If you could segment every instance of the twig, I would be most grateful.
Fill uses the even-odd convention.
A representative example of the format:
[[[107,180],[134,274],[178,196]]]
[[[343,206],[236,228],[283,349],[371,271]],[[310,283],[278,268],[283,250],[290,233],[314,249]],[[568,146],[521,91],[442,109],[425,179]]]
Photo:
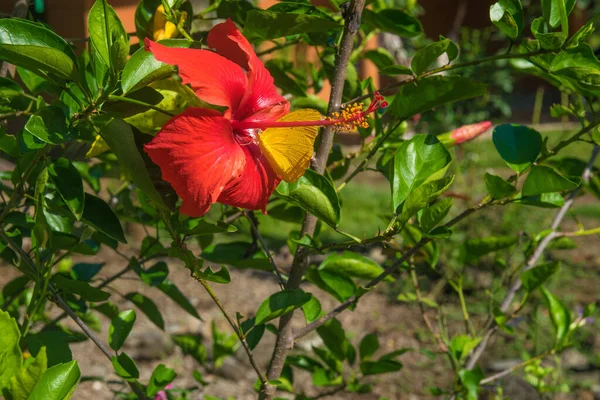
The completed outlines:
[[[266,55],[278,50],[294,45],[298,44],[300,42],[300,38],[299,38],[280,44],[278,44],[270,48],[263,51],[258,52],[256,56],[261,56]]]
[[[516,371],[536,361],[544,358],[554,353],[553,351],[549,351],[538,355],[529,359],[497,373],[481,380],[479,384],[487,384],[495,380],[499,379]]]
[[[559,210],[554,219],[550,228],[551,232],[542,239],[531,256],[527,261],[522,271],[523,272],[534,268],[537,262],[544,252],[549,243],[558,236],[556,231],[574,202],[575,198],[581,190],[583,184],[572,191],[565,203]],[[497,328],[492,321],[491,325],[484,336],[484,338],[472,353],[466,365],[467,369],[473,369],[489,343],[489,340]],[[504,314],[509,309],[517,292],[523,284],[518,276],[516,280],[512,285],[501,304],[500,309]],[[582,176],[583,183],[588,183],[594,163],[600,152],[600,146],[595,146],[588,162]]]
[[[343,14],[345,25],[335,63],[335,71],[332,83],[331,93],[328,105],[328,114],[339,111],[341,105],[346,74],[356,35],[360,26],[360,20],[365,0],[352,0],[345,8]],[[272,380],[279,378],[284,366],[286,357],[293,345],[294,337],[291,323],[294,313],[290,312],[280,318],[279,331],[267,374],[267,379]],[[321,134],[312,168],[321,175],[325,170],[328,157],[333,145],[334,131],[326,126]],[[299,247],[294,258],[286,288],[295,289],[299,287],[308,264],[308,259],[304,247]],[[307,213],[303,223],[301,235],[313,235],[317,224],[317,218]],[[259,392],[259,399],[264,400],[272,398],[276,390],[275,386],[264,384]]]
[[[251,227],[259,241],[263,249],[267,255],[270,261],[274,271],[278,278],[281,290],[285,290],[285,280],[272,255],[263,238],[258,229],[256,218],[252,211],[245,212],[245,215],[249,222]]]

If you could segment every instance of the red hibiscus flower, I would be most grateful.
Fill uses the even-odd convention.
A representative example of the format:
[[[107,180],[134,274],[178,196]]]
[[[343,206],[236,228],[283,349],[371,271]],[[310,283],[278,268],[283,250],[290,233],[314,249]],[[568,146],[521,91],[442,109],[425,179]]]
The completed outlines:
[[[256,134],[255,129],[233,128],[234,124],[275,121],[289,112],[289,103],[277,93],[273,79],[248,42],[230,20],[229,20],[214,27],[208,34],[207,44],[216,51],[179,48],[169,48],[146,39],[145,44],[147,51],[152,52],[157,60],[176,66],[184,84],[189,84],[200,99],[210,104],[229,107],[224,114],[205,108],[189,108],[184,112],[168,121],[145,149],[153,162],[160,166],[163,179],[170,183],[182,200],[181,212],[190,216],[200,216],[207,212],[211,204],[217,202],[237,207],[265,210],[268,199],[280,180],[260,151],[253,138]]]

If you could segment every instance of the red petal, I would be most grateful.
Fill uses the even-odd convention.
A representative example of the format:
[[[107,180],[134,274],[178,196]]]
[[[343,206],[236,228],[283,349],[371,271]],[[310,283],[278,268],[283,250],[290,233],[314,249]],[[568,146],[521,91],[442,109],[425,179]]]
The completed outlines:
[[[289,112],[289,104],[283,97],[278,94],[272,77],[254,51],[251,45],[229,18],[227,21],[213,27],[208,35],[207,42],[209,46],[215,49],[220,54],[239,65],[247,71],[248,84],[246,94],[233,118],[240,121],[247,119],[255,121],[268,120],[276,120]]]
[[[236,178],[243,172],[246,161],[245,152],[235,139],[229,121],[216,111],[199,108],[188,108],[185,112],[171,119],[144,149],[154,163],[160,166],[163,179],[171,184],[183,201],[180,211],[187,215],[195,217],[200,216],[207,212],[211,204],[217,201],[224,189],[232,179]]]
[[[268,200],[281,179],[275,173],[256,145],[250,144],[242,147],[246,157],[246,164],[243,173],[237,178],[231,181],[223,191],[219,197],[218,202],[232,206],[255,210],[260,209],[265,212]]]
[[[145,48],[152,52],[157,60],[177,66],[181,77],[184,84],[190,84],[199,98],[211,104],[228,107],[225,117],[229,117],[235,112],[243,97],[246,90],[246,78],[243,70],[233,62],[222,56],[211,51],[185,48],[169,48],[145,38]]]

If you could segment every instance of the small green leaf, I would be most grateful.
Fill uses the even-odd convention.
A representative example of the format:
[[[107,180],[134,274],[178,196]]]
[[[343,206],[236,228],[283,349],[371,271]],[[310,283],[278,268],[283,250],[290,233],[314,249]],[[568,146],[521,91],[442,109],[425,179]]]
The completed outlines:
[[[565,345],[564,341],[567,336],[571,321],[571,315],[569,310],[563,303],[544,287],[540,287],[545,300],[555,332],[555,346],[560,349]]]
[[[132,302],[157,326],[162,330],[164,330],[164,321],[160,312],[158,308],[154,302],[149,298],[139,293],[135,292],[130,292],[125,297]]]
[[[218,271],[213,271],[211,267],[207,266],[204,271],[199,271],[201,270],[194,271],[194,276],[198,279],[202,279],[213,282],[217,283],[226,284],[231,282],[229,270],[222,264]]]
[[[423,32],[423,28],[419,20],[407,13],[399,9],[383,9],[376,12],[372,11],[369,9],[364,9],[362,16],[363,23],[367,24],[382,31],[392,33],[402,37],[411,38],[417,36]]]
[[[384,270],[378,263],[368,258],[354,252],[346,251],[341,254],[332,253],[319,265],[318,269],[321,271],[326,271],[343,274],[352,277],[371,280],[379,276]]]
[[[253,9],[248,11],[246,20],[243,31],[243,35],[250,41],[260,41],[288,36],[301,33],[306,33],[323,32],[331,30],[341,30],[342,26],[333,20],[312,15],[290,13],[284,12],[275,12],[267,10]]]
[[[84,205],[84,192],[82,180],[77,169],[73,166],[69,160],[61,157],[48,167],[49,175],[57,190],[64,202],[71,211],[77,220],[81,219]]]
[[[311,323],[319,318],[321,314],[322,308],[321,304],[317,297],[312,295],[309,301],[302,305],[302,309],[307,323]]]
[[[336,228],[340,220],[341,209],[339,199],[336,191],[331,181],[324,176],[317,173],[307,168],[304,176],[294,183],[289,183],[282,181],[276,189],[276,194],[280,197],[292,203],[297,205],[317,217],[330,226]]]
[[[203,219],[193,219],[187,221],[187,227],[185,231],[186,236],[190,236],[211,235],[215,233],[230,233],[237,232],[238,228],[233,225],[227,224],[221,221],[218,221],[214,224],[206,221]]]
[[[561,48],[567,37],[563,32],[554,32],[544,33],[545,26],[542,16],[534,20],[531,25],[531,30],[534,36],[538,41],[542,49],[551,50],[557,50]]]
[[[523,28],[523,9],[520,0],[500,0],[490,7],[490,20],[511,39],[515,39],[521,35]]]
[[[135,310],[126,310],[119,313],[116,317],[112,319],[109,329],[108,339],[109,345],[113,350],[117,351],[121,348],[131,331],[135,322],[136,318]]]
[[[402,224],[406,223],[409,219],[422,209],[428,206],[428,204],[437,198],[451,186],[454,180],[454,175],[440,179],[427,182],[418,187],[409,194],[405,202],[403,203],[400,217],[398,218],[398,222]]]
[[[556,261],[552,262],[546,263],[537,266],[521,273],[520,278],[524,288],[530,293],[540,287],[553,275],[560,269],[561,263],[560,261]]]
[[[456,44],[452,41],[448,39],[443,39],[439,41],[432,43],[421,49],[416,53],[411,62],[411,67],[415,74],[418,76],[427,70],[442,54],[447,53],[450,63],[458,54],[458,49]]]
[[[389,51],[384,48],[378,48],[376,49],[368,50],[361,56],[371,61],[376,65],[378,69],[382,70],[389,67],[393,67],[395,61],[393,56],[389,52]]]
[[[97,0],[89,11],[88,18],[88,29],[90,36],[90,45],[104,65],[109,66],[115,74],[123,69],[129,54],[130,45],[129,38],[117,14],[111,5],[108,4],[106,0]]]
[[[199,364],[204,365],[207,361],[207,352],[206,348],[202,343],[202,337],[199,335],[173,335],[172,338],[175,344],[182,350],[183,354],[192,356]]]
[[[344,330],[340,322],[334,318],[316,329],[318,334],[321,338],[326,346],[336,358],[337,360],[342,361],[346,359],[347,357],[349,343]]]
[[[146,389],[146,394],[148,397],[152,397],[156,395],[159,391],[163,389],[174,380],[177,375],[173,369],[167,367],[163,364],[159,364],[154,370],[150,379],[148,385]]]
[[[312,295],[299,289],[293,290],[286,290],[273,294],[269,298],[262,302],[257,311],[255,318],[256,326],[279,317],[288,313],[308,302],[311,299]]]
[[[403,85],[391,104],[390,109],[398,119],[404,120],[416,115],[440,106],[446,104],[481,96],[486,93],[486,85],[461,76],[433,76],[421,79],[416,82]]]
[[[127,381],[133,381],[139,378],[139,372],[138,368],[133,359],[130,358],[127,354],[122,352],[117,356],[113,356],[111,360],[113,365],[114,370],[116,374]]]
[[[67,124],[65,115],[63,109],[57,105],[53,105],[39,109],[31,116],[27,122],[24,129],[29,133],[44,143],[57,144],[61,144],[72,139],[72,134]]]
[[[564,197],[563,197],[558,193],[545,193],[537,196],[527,197],[518,199],[515,203],[527,205],[544,208],[558,208],[562,207],[565,203]]]
[[[576,189],[581,184],[581,180],[578,178],[573,178],[569,179],[561,175],[551,167],[539,165],[532,168],[528,175],[522,188],[522,196],[534,196],[546,193],[569,191]]]
[[[471,370],[463,369],[459,370],[459,376],[462,384],[467,391],[466,396],[466,400],[478,400],[479,398],[478,394],[480,385],[480,381],[485,377],[482,371],[479,367],[475,367],[477,368]]]
[[[72,353],[69,346],[68,340],[69,336],[62,330],[47,329],[36,333],[27,335],[24,340],[31,354],[35,357],[37,357],[44,347],[45,348],[47,359],[47,363],[48,367],[68,362],[72,360]]]
[[[514,195],[517,191],[516,187],[506,181],[500,177],[492,174],[486,173],[484,178],[487,189],[493,199],[500,199]]]
[[[383,75],[391,76],[400,75],[411,75],[412,77],[413,73],[412,71],[409,67],[402,65],[392,65],[387,67],[386,67],[382,70],[379,72]]]
[[[383,360],[373,361],[369,361],[361,362],[360,367],[362,374],[366,376],[373,375],[381,374],[398,371],[403,368],[403,364],[398,361],[385,359]]]
[[[165,262],[161,261],[149,268],[144,270],[141,270],[139,275],[143,282],[147,284],[152,287],[161,285],[167,277],[169,273],[168,265]]]
[[[448,214],[453,203],[453,199],[449,197],[438,200],[430,206],[424,209],[421,215],[420,220],[421,228],[423,232],[428,233],[432,231],[434,227],[440,223]]]
[[[558,27],[561,23],[562,19],[567,17],[571,12],[575,6],[576,0],[541,0],[544,19],[549,23],[552,28]]]
[[[335,297],[338,301],[343,302],[356,294],[357,286],[350,277],[342,273],[338,273],[337,271],[323,270],[317,270],[317,277],[308,278],[320,288]]]
[[[47,368],[46,348],[44,346],[38,353],[33,361],[29,363],[10,379],[10,392],[12,400],[27,400],[30,394],[38,381]]]
[[[85,193],[85,201],[84,210],[82,218],[83,222],[95,228],[110,237],[123,243],[127,243],[119,220],[111,208],[101,199],[88,193]]]
[[[187,297],[180,291],[174,283],[167,279],[157,287],[169,297],[185,311],[197,319],[201,319],[199,315],[194,307],[189,301]]]
[[[467,336],[469,335],[456,335],[452,337],[452,339],[449,348],[450,353],[456,360],[461,361],[467,358],[471,352],[480,342],[482,338]]]
[[[512,169],[519,173],[528,168],[536,160],[542,149],[542,139],[540,134],[533,129],[522,125],[504,124],[495,127],[493,134],[493,142],[499,154],[508,165]]]
[[[104,267],[105,263],[78,263],[74,265],[71,271],[71,275],[73,279],[88,282]]]
[[[376,334],[372,333],[364,336],[359,345],[360,360],[363,361],[369,360],[374,353],[378,350],[380,346],[378,338]]]
[[[518,237],[515,235],[511,236],[493,236],[466,240],[464,244],[464,248],[467,258],[471,260],[478,258],[490,253],[511,247],[518,242]]]
[[[21,368],[22,362],[22,354],[19,345],[19,341],[21,337],[20,331],[16,320],[12,318],[8,312],[4,311],[0,311],[0,391],[9,384],[11,378]]]
[[[67,293],[75,294],[81,296],[85,300],[95,302],[99,302],[106,301],[110,297],[110,293],[103,291],[92,286],[88,283],[84,281],[74,280],[61,275],[54,275],[53,281],[58,288]]]
[[[30,394],[28,400],[68,400],[72,395],[79,379],[81,374],[76,360],[66,363],[56,365],[47,369],[42,375]]]

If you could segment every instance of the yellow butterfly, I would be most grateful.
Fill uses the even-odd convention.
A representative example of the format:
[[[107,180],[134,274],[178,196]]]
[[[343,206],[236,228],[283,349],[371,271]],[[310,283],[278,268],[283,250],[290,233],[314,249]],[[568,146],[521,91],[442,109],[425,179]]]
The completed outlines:
[[[278,127],[268,128],[258,135],[258,141],[260,149],[276,173],[282,177],[284,181],[290,182],[294,182],[300,178],[308,167],[313,153],[314,142],[318,134],[319,126],[296,126],[294,127]],[[288,114],[278,120],[287,122],[317,120],[321,120],[321,114],[317,111],[309,109],[301,109]]]

